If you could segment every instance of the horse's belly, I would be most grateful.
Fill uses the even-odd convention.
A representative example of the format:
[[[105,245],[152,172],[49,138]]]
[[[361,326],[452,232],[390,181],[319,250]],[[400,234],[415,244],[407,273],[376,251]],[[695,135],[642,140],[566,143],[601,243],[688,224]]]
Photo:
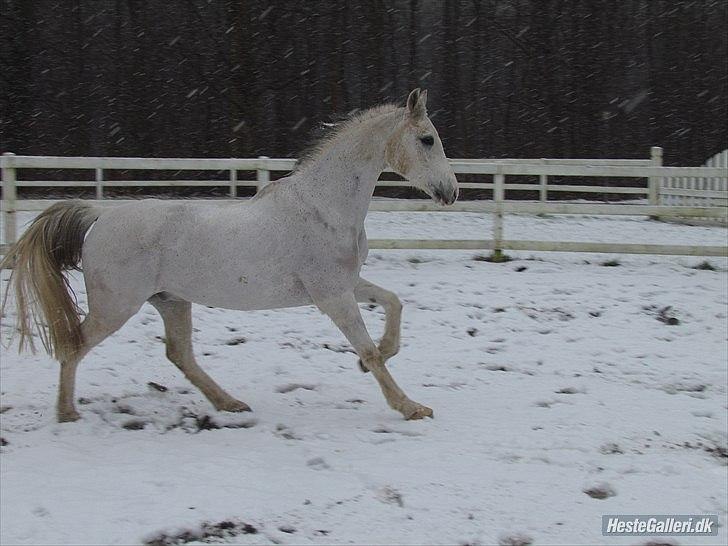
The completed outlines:
[[[165,290],[187,301],[212,307],[240,310],[259,310],[301,306],[312,304],[311,299],[298,278],[292,274],[287,275],[279,273],[275,275],[244,273],[235,272],[235,274],[207,279],[199,279],[195,282],[171,283]]]

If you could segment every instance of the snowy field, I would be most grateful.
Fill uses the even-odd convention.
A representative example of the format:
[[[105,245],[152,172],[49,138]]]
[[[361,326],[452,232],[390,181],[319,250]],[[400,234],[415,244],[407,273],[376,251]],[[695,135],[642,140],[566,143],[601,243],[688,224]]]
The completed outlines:
[[[708,259],[717,271],[694,269],[703,258],[620,256],[616,266],[601,265],[618,257],[592,254],[511,253],[515,260],[501,265],[475,260],[475,251],[372,251],[362,275],[398,293],[404,304],[402,349],[389,368],[410,397],[434,408],[435,419],[407,422],[387,407],[371,375],[359,372],[355,356],[328,319],[312,308],[246,313],[194,307],[195,343],[199,363],[233,395],[253,406],[250,414],[218,414],[164,357],[161,320],[149,305],[81,363],[77,393],[82,421],[60,425],[53,420],[58,366],[45,355],[18,356],[14,348],[2,350],[1,374],[0,539],[1,544],[200,544],[206,542],[249,544],[647,544],[650,540],[675,544],[725,544],[728,503],[727,431],[728,265],[725,259]],[[506,238],[722,245],[727,243],[725,228],[679,226],[634,218],[506,217]],[[373,213],[367,222],[370,237],[490,238],[490,218],[473,214]],[[601,537],[601,514],[719,514],[719,537],[654,539]],[[362,306],[373,335],[381,335],[383,312]],[[78,275],[73,283],[83,303],[85,291]],[[11,312],[3,324],[3,338],[10,333]]]

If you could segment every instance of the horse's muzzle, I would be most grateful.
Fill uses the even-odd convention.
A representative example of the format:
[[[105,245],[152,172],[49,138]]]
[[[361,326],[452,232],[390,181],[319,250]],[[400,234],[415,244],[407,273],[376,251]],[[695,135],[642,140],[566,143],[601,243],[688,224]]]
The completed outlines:
[[[458,189],[456,186],[444,185],[440,184],[432,187],[432,196],[434,200],[443,205],[450,205],[454,203],[457,199],[458,195]]]

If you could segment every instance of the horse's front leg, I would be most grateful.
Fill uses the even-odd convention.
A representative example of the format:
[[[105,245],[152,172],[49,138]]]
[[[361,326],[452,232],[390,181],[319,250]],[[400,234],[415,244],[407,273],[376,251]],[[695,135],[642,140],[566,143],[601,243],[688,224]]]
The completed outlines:
[[[314,298],[315,303],[324,313],[328,315],[352,345],[366,368],[371,371],[378,383],[390,407],[400,412],[407,419],[419,419],[433,415],[432,410],[409,399],[397,384],[385,366],[384,360],[381,353],[372,340],[367,331],[353,292],[334,297],[327,297],[323,299]]]
[[[378,347],[384,362],[398,353],[400,346],[400,333],[402,305],[396,294],[365,280],[360,278],[354,292],[357,301],[361,303],[375,303],[382,306],[385,312],[385,323],[384,332]],[[360,359],[359,366],[363,372],[367,372],[367,370]]]

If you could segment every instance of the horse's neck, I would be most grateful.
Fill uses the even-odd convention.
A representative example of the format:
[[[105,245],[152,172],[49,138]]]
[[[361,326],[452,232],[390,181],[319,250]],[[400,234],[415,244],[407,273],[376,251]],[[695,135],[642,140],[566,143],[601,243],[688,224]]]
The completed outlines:
[[[336,213],[343,223],[354,226],[363,224],[373,193],[377,181],[386,164],[384,147],[396,123],[395,116],[389,114],[365,121],[350,134],[342,134],[301,173],[305,180],[302,189],[306,196],[307,201],[320,208],[323,212]]]

